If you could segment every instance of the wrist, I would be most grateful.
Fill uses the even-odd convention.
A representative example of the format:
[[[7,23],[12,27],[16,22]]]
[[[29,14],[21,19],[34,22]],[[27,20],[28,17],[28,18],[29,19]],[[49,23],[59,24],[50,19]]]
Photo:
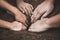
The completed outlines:
[[[47,22],[49,19],[50,18],[45,18],[44,21],[43,25],[44,24],[46,28],[51,28],[51,25]],[[42,20],[43,20],[43,19],[42,18]]]
[[[47,24],[51,27],[49,28],[54,27],[53,23],[52,22],[49,18],[46,22],[46,24]]]
[[[11,28],[12,24],[13,23],[7,22],[9,23],[5,24],[6,29],[7,28]]]
[[[49,25],[51,24],[46,21],[45,23],[47,27],[47,28],[51,28],[52,26],[53,25]]]

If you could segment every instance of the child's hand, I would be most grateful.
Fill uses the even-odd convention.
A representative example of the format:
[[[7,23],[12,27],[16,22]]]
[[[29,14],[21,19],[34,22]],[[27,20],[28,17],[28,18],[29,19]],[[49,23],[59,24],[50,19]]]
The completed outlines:
[[[53,2],[50,2],[50,1],[45,1],[36,7],[37,7],[33,13],[32,17],[31,17],[31,20],[33,22],[37,21],[38,18],[41,17],[42,18],[46,17],[48,14],[52,12],[53,9],[55,7],[53,6]],[[42,17],[41,16],[42,16]]]
[[[31,16],[32,10],[33,10],[33,6],[32,5],[27,3],[23,1],[22,1],[18,3],[17,4],[18,7],[23,13],[27,13],[26,14]]]

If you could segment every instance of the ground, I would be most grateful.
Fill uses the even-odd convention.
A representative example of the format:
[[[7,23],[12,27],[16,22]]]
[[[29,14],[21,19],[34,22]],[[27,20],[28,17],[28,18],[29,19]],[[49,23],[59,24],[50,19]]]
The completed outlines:
[[[53,30],[53,28],[41,33],[37,33],[29,32],[25,30],[25,31],[14,32],[14,31],[3,28],[0,28],[0,40],[60,40],[60,28],[54,28]],[[7,15],[5,10],[4,10],[0,7],[1,11],[0,12],[0,19],[1,19],[11,22],[15,20],[13,16],[7,13]],[[59,0],[55,0],[55,5],[54,3],[55,8],[53,12],[52,11],[53,14],[60,13],[60,1]],[[37,4],[35,2],[34,6],[35,8]],[[33,5],[33,1],[31,4]],[[42,2],[41,0],[40,3]],[[35,4],[36,4],[36,5],[35,6]],[[3,13],[3,11],[4,11],[4,12]]]

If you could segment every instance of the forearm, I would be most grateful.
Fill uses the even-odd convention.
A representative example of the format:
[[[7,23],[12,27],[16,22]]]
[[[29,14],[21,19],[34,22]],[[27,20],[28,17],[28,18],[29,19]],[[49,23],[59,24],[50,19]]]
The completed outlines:
[[[57,15],[52,17],[47,20],[47,24],[48,24],[54,27],[59,26],[60,26],[60,14]]]
[[[12,23],[2,20],[0,20],[0,27],[9,28],[10,28],[11,24]]]
[[[10,4],[4,0],[0,1],[0,3],[1,5],[0,6],[3,6],[1,7],[5,8],[15,14],[17,14],[17,13],[16,9],[17,11],[18,9]]]

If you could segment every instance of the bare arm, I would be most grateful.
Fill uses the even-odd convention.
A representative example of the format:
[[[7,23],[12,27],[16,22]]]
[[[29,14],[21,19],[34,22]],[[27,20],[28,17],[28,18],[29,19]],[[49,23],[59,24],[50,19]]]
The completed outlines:
[[[60,14],[59,14],[55,16],[54,16],[47,20],[47,23],[52,26],[54,27],[59,26],[60,26]]]
[[[4,0],[1,0],[0,2],[0,6],[1,6],[7,9],[15,14],[18,13],[15,11],[19,10],[17,8],[10,4]]]
[[[7,28],[11,30],[16,31],[25,30],[26,28],[27,27],[22,24],[16,21],[12,22],[4,21],[5,20],[0,20],[0,27]]]
[[[10,28],[11,24],[10,22],[2,20],[0,20],[0,27],[9,28]]]
[[[60,14],[59,14],[55,16],[54,16],[49,19],[48,19],[47,23],[53,26],[53,27],[58,26],[60,26]],[[54,3],[54,0],[44,0],[46,1]]]

